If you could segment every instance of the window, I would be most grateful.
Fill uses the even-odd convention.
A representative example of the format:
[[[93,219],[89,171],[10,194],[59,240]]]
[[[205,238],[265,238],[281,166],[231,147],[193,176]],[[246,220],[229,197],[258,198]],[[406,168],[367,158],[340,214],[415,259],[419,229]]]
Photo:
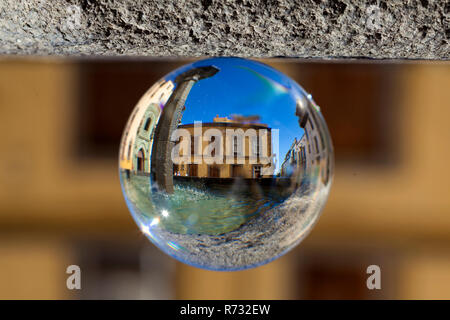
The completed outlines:
[[[322,134],[319,132],[319,136],[321,141],[322,150],[326,149],[325,148],[324,138]]]
[[[260,140],[258,136],[254,136],[256,137],[250,137],[251,145],[252,149],[252,155],[260,156]]]
[[[156,92],[151,101],[155,102],[163,90],[165,94],[164,99],[168,98],[172,84],[165,82],[158,91],[159,80],[165,75],[186,62],[179,60],[169,60],[165,59],[159,60],[139,61],[130,59],[120,60],[111,60],[93,59],[88,61],[79,61],[73,64],[79,78],[79,86],[73,87],[73,92],[78,98],[74,100],[73,107],[74,116],[69,130],[74,139],[70,145],[71,153],[81,160],[115,160],[119,151],[118,143],[123,133],[127,120],[134,116],[134,121],[140,121],[138,110],[134,108],[140,97],[149,90],[149,86],[158,82],[150,91],[148,96]],[[147,138],[155,123],[155,118],[152,122]],[[144,119],[141,129],[143,129]]]
[[[216,148],[214,147],[211,152],[211,156],[214,157],[215,157],[216,153]],[[215,142],[215,138],[217,137],[213,136],[211,138],[211,143],[214,143]]]
[[[238,138],[239,137],[235,136],[233,138],[233,148],[234,156],[237,156],[238,152]]]
[[[253,166],[253,178],[261,178],[261,167],[260,165],[257,165]]]
[[[143,149],[140,149],[137,155],[137,160],[136,158],[137,166],[137,171],[140,172],[144,171],[144,165],[145,157]]]
[[[314,136],[315,147],[316,153],[319,153],[319,149],[318,144],[317,136]]]
[[[191,139],[191,155],[194,155],[195,153],[195,136],[192,136]]]
[[[256,151],[258,156],[260,155],[260,148],[261,150],[260,142],[260,138],[258,137],[256,137],[257,149]]]
[[[138,241],[123,241],[117,240],[112,237],[106,237],[98,240],[93,239],[77,241],[73,248],[73,257],[75,264],[82,266],[82,279],[83,290],[79,290],[78,297],[82,299],[121,299],[125,298],[140,299],[171,299],[175,297],[173,277],[171,271],[175,266],[173,262],[155,247],[140,245]],[[152,287],[148,286],[146,281],[151,281]]]
[[[144,130],[147,131],[148,131],[151,123],[151,118],[147,118],[147,119],[144,126]]]

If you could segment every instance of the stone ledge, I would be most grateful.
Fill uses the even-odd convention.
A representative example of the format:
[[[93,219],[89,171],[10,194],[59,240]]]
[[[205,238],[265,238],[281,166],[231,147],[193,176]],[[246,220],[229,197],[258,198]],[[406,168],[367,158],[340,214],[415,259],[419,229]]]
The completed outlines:
[[[445,60],[449,58],[450,24],[450,1],[420,0],[369,1],[329,0],[309,0],[302,4],[298,1],[282,0],[265,1],[261,0],[222,1],[212,0],[159,1],[127,0],[69,0],[65,1],[35,0],[22,1],[4,0],[0,2],[0,55],[78,55],[197,56],[291,57],[330,59],[339,58],[410,59],[428,59]]]

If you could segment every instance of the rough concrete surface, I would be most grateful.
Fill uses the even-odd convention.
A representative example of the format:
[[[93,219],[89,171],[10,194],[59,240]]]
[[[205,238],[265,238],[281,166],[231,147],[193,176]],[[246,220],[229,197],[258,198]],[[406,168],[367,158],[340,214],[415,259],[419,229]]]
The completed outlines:
[[[395,0],[391,1],[309,0],[304,1],[286,0],[240,0],[234,1],[220,0],[150,1],[136,0],[55,0],[29,0],[25,1],[0,0],[0,54],[75,55],[127,55],[150,56],[225,56],[330,58],[353,57],[408,59],[448,59],[450,35],[450,0]]]

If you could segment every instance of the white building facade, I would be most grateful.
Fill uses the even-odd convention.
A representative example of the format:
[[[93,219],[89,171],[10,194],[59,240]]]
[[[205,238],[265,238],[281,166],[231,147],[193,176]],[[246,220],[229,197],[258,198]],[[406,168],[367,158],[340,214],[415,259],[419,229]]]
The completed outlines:
[[[174,85],[172,81],[166,81],[163,79],[154,84],[141,98],[134,109],[130,117],[123,135],[120,148],[120,158],[119,165],[121,170],[128,170],[135,173],[137,172],[150,173],[150,165],[151,149],[154,131],[163,107],[171,95],[174,89]]]

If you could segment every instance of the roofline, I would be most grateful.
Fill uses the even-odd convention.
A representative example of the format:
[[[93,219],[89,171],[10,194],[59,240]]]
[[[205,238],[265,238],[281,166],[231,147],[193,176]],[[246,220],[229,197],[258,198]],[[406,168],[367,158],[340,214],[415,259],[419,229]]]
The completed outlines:
[[[259,124],[255,124],[247,123],[249,124],[230,122],[208,122],[206,123],[201,123],[202,128],[203,127],[227,127],[246,128],[268,129],[270,132],[271,128],[265,125]],[[189,128],[194,127],[195,124],[191,123],[192,124],[183,124],[178,126],[178,128]]]

